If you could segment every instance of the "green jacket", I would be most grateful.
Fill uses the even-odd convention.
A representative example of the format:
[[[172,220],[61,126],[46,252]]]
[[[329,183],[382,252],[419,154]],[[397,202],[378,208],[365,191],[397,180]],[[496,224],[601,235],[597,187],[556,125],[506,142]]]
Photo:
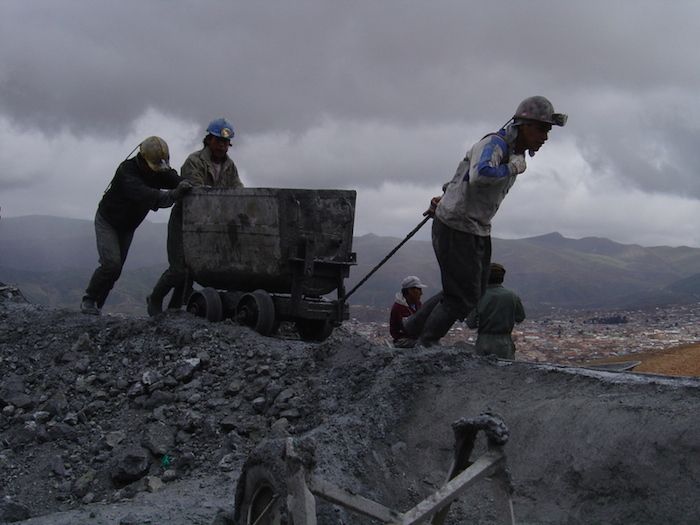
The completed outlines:
[[[242,188],[243,184],[240,179],[235,165],[228,155],[222,164],[219,178],[215,182],[214,175],[214,164],[211,159],[211,154],[208,148],[204,148],[189,155],[181,168],[180,173],[182,178],[190,181],[195,186],[209,186],[223,188]],[[176,268],[184,272],[184,257],[182,243],[183,202],[179,200],[172,208],[168,228],[168,257],[171,269]]]
[[[475,308],[471,311],[466,320],[467,327],[474,329],[478,327],[478,335],[476,345],[477,353],[483,355],[492,354],[509,359],[514,359],[515,348],[510,335],[516,323],[522,322],[525,318],[525,312],[520,299],[515,293],[499,284],[490,284]]]
[[[214,164],[211,159],[211,154],[208,148],[204,148],[189,155],[182,167],[180,173],[182,177],[190,181],[196,186],[210,186],[224,188],[242,188],[243,185],[239,177],[237,169],[231,158],[227,156],[222,165],[218,180],[214,178],[215,171]]]

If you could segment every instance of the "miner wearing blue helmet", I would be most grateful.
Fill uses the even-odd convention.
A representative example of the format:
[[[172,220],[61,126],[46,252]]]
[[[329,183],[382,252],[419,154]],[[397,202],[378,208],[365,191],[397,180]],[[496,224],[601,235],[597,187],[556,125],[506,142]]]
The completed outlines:
[[[206,135],[203,140],[203,148],[189,155],[181,169],[181,176],[196,186],[205,186],[221,188],[242,188],[243,186],[234,163],[227,153],[234,135],[233,126],[225,118],[219,118],[210,122],[206,130]],[[187,283],[187,273],[184,260],[182,223],[183,217],[182,203],[178,203],[172,209],[168,225],[168,234],[167,247],[169,267],[161,276],[147,300],[148,315],[152,316],[162,312],[162,302],[172,288],[173,293],[168,305],[170,309],[179,309],[191,292],[191,283]]]

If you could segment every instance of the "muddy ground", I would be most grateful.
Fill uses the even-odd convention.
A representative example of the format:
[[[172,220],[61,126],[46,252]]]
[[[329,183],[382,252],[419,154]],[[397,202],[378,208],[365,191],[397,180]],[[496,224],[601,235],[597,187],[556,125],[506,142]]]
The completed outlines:
[[[512,477],[514,513],[519,523],[700,523],[697,499],[700,483],[699,381],[490,360],[475,357],[467,345],[410,352],[379,346],[341,328],[322,344],[300,342],[289,329],[277,338],[265,338],[230,322],[211,324],[181,312],[154,318],[94,317],[27,304],[11,286],[0,290],[0,522],[34,524],[226,524],[232,512],[236,482],[245,458],[264,438],[292,436],[314,440],[320,475],[390,507],[405,511],[442,484],[451,459],[452,421],[490,410],[501,414],[512,434],[505,448]],[[492,489],[485,480],[452,508],[449,523],[490,523],[496,519]],[[328,510],[322,523],[371,523],[342,510]]]

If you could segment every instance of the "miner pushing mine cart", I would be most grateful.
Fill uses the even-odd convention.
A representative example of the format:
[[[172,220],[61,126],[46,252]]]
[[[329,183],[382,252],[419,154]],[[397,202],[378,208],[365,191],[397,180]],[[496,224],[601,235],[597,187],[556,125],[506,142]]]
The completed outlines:
[[[213,322],[228,318],[251,327],[264,336],[272,334],[283,320],[295,323],[301,339],[320,341],[328,337],[334,328],[349,317],[345,294],[344,281],[356,259],[352,246],[356,193],[349,190],[321,190],[265,188],[225,189],[195,188],[183,202],[183,242],[185,261],[190,278],[204,287],[190,295],[187,310]],[[334,300],[324,297],[336,291],[338,297]]]

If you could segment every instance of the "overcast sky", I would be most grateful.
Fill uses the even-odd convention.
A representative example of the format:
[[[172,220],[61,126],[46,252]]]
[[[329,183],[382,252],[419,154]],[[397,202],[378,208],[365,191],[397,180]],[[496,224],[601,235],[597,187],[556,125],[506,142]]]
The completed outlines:
[[[557,128],[512,189],[492,224],[495,238],[521,238],[557,231],[568,237],[601,236],[625,243],[700,246],[700,3],[696,1],[449,1],[371,0],[199,1],[0,0],[0,203],[3,217],[43,214],[92,219],[99,199],[120,161],[147,135],[160,135],[170,144],[172,165],[179,167],[189,153],[199,148],[208,121],[223,115],[233,123],[237,134],[230,152],[247,187],[347,188],[357,190],[356,232],[403,237],[418,223],[431,195],[437,195],[470,145],[508,120],[523,97],[542,94],[570,118],[566,128]],[[167,221],[168,210],[149,215],[153,221]],[[429,238],[427,226],[418,238]]]

